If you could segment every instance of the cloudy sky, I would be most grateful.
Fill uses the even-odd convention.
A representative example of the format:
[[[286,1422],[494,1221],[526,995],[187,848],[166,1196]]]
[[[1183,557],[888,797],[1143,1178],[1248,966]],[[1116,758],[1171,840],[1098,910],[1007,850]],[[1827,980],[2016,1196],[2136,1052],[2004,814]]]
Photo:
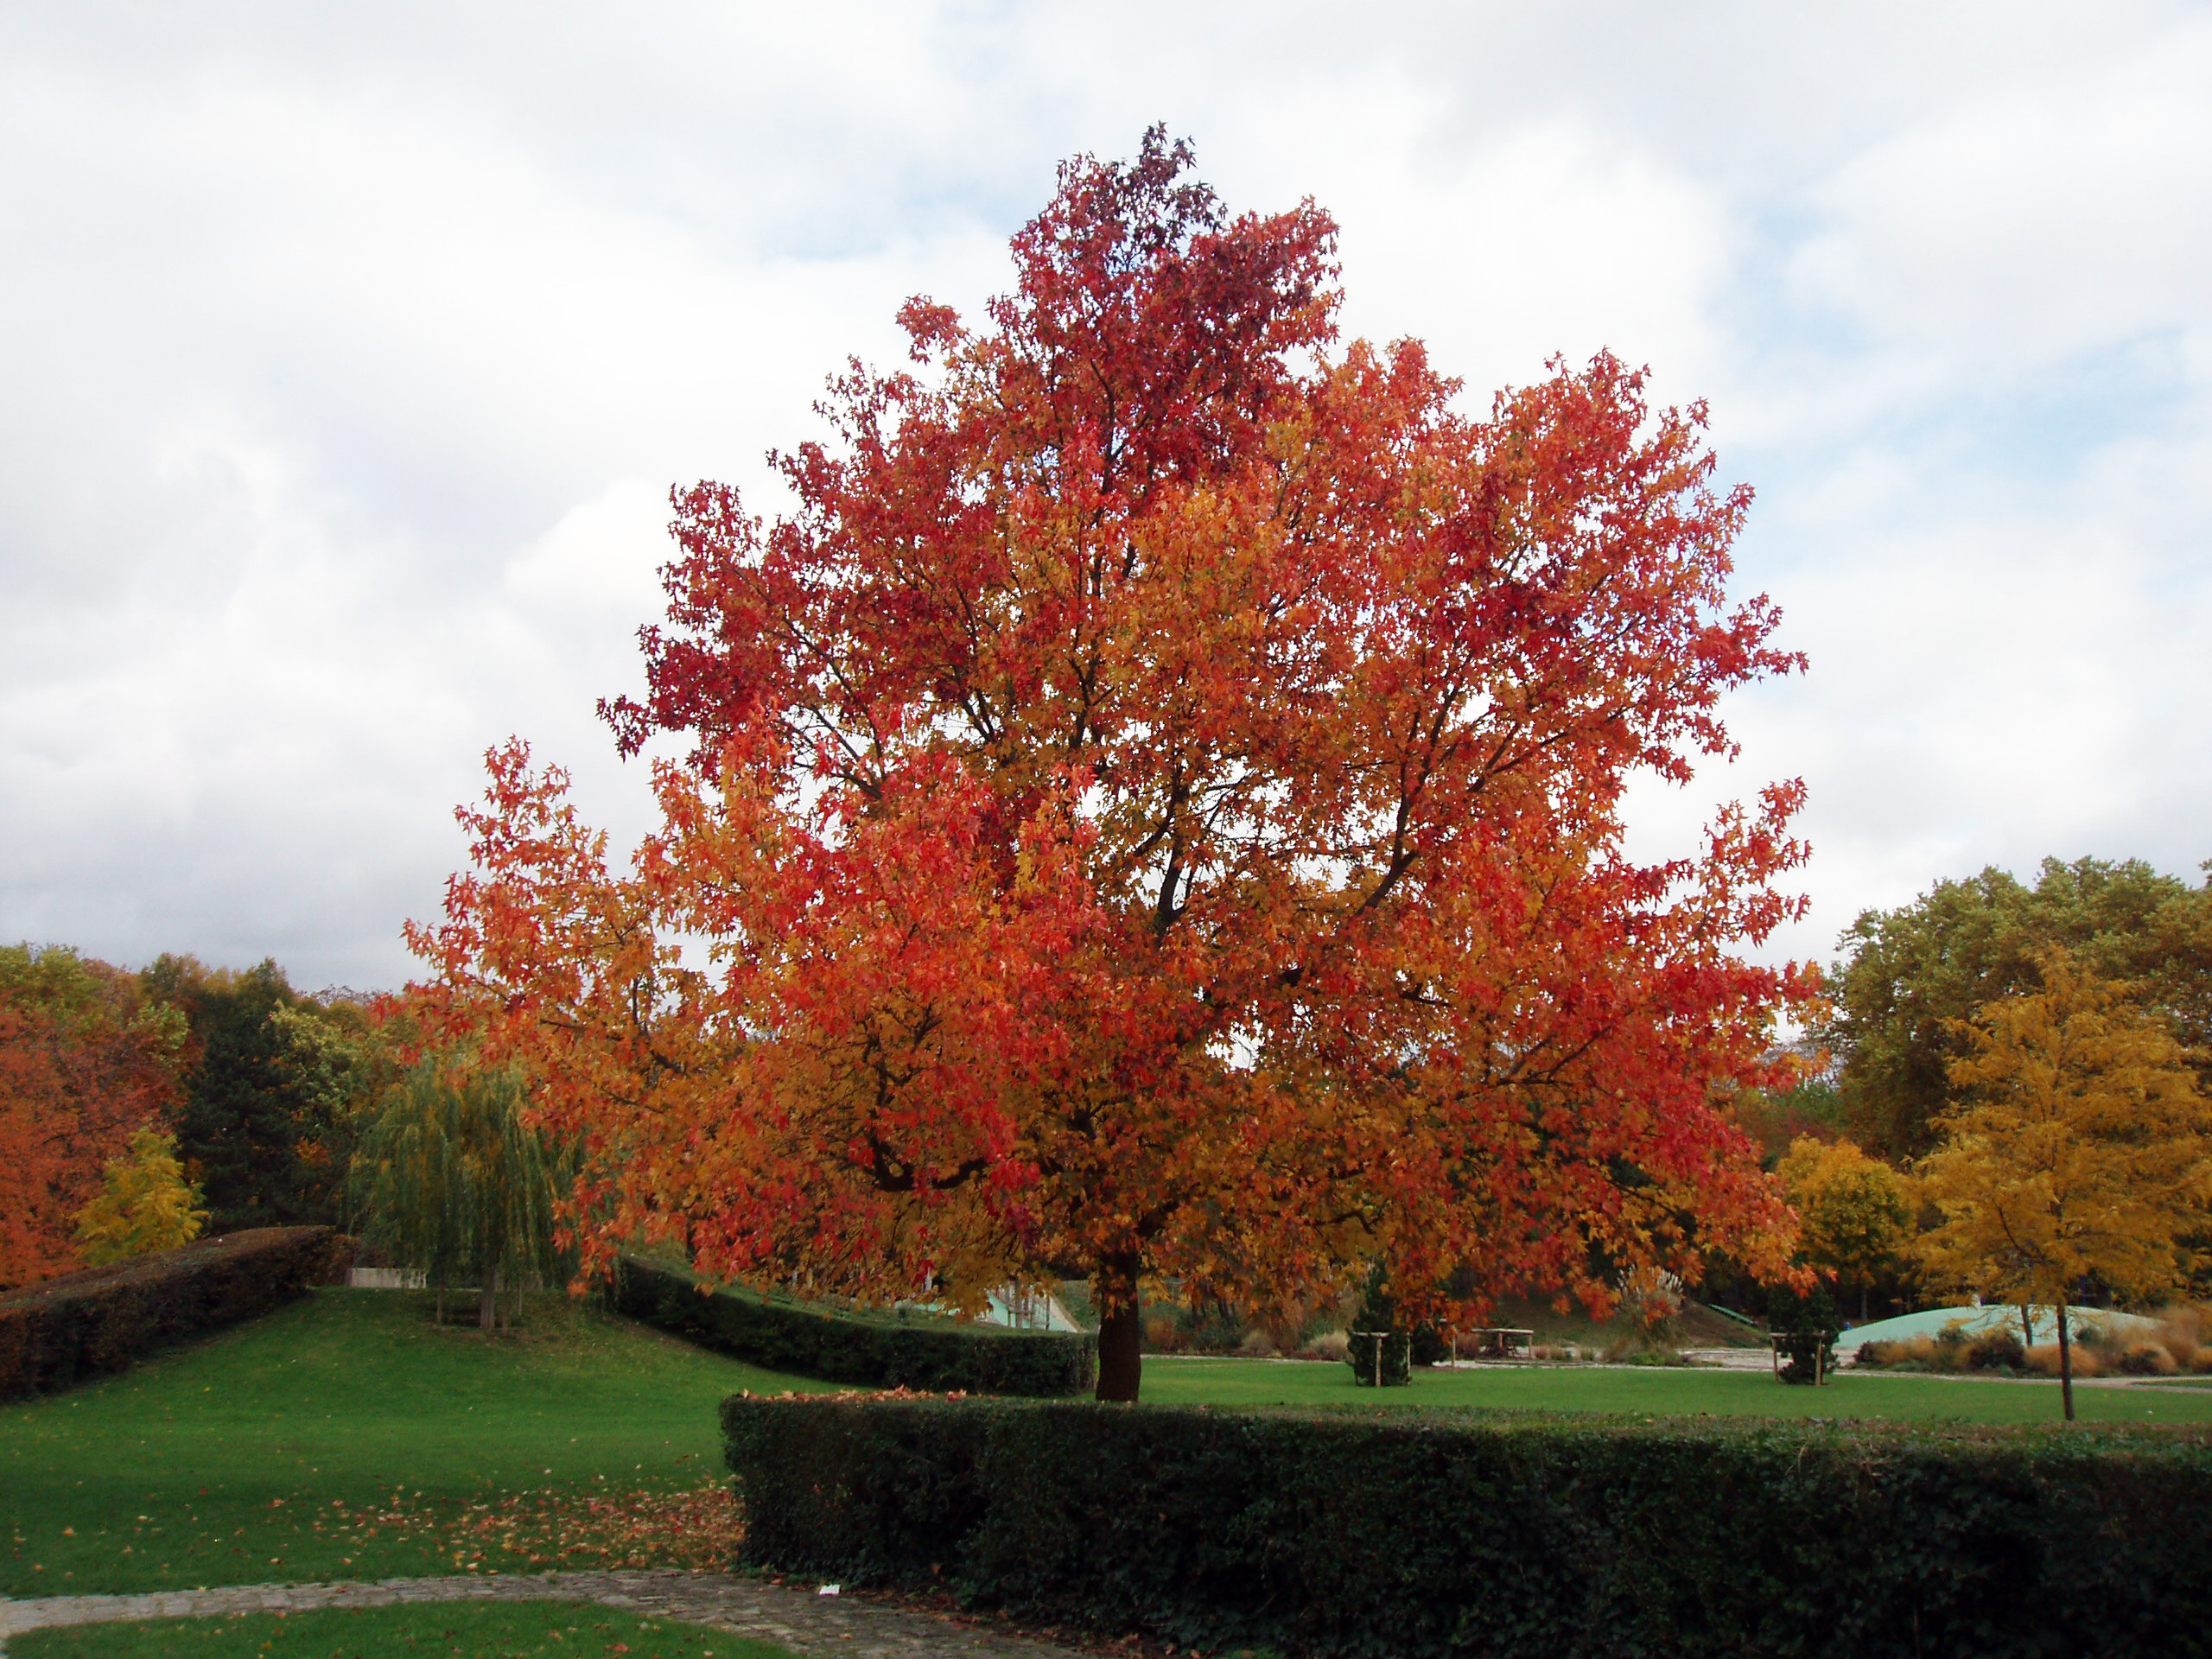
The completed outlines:
[[[632,631],[654,611],[668,485],[708,476],[758,485],[765,448],[810,435],[820,378],[850,353],[890,360],[894,308],[918,290],[970,308],[1003,283],[1005,238],[1045,200],[1061,156],[1128,154],[1154,120],[1196,142],[1203,171],[1239,208],[1316,198],[1340,217],[1351,329],[1425,338],[1478,396],[1604,346],[1653,368],[1662,397],[1709,398],[1725,472],[1759,491],[1739,575],[1780,602],[1810,675],[1740,698],[1736,774],[1638,800],[1640,842],[1656,849],[1695,826],[1704,795],[1798,774],[1810,784],[1813,917],[1776,948],[1823,957],[1854,914],[1991,863],[2133,854],[2193,879],[2212,832],[2212,8],[2170,4],[1886,4],[1007,5],[113,4],[0,0],[0,938],[67,942],[133,965],[167,948],[238,966],[274,955],[302,985],[396,986],[408,973],[399,923],[435,912],[484,747],[515,732],[575,769],[586,810],[625,836],[645,822],[640,769],[615,762],[592,702],[637,681]]]

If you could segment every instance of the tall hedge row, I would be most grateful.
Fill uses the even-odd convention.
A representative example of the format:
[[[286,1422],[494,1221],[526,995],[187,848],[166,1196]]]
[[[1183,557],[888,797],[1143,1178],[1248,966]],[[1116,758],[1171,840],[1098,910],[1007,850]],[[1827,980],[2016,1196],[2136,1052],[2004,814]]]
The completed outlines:
[[[760,1566],[866,1585],[950,1586],[967,1605],[1217,1650],[1265,1646],[1302,1656],[1836,1656],[2201,1654],[2212,1630],[2212,1451],[2204,1436],[2138,1431],[1889,1430],[1721,1420],[1630,1422],[1376,1411],[1321,1414],[1060,1404],[738,1398],[724,1405],[723,1425],[746,1516],[745,1559]]]
[[[1049,1397],[1085,1393],[1096,1380],[1096,1338],[1086,1334],[1016,1331],[934,1318],[853,1313],[726,1287],[705,1295],[688,1272],[627,1255],[620,1262],[613,1295],[617,1311],[764,1368],[868,1387]]]
[[[251,1230],[202,1241],[112,1266],[68,1274],[0,1295],[0,1400],[60,1391],[98,1375],[120,1370],[143,1354],[270,1311],[332,1276],[351,1243],[324,1225]]]

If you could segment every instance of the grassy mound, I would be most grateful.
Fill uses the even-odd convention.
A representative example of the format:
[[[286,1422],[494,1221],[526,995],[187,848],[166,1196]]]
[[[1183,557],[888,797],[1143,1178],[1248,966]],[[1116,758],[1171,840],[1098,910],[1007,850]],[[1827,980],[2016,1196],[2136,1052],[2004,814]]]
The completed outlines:
[[[34,1596],[235,1583],[655,1563],[692,1566],[728,1528],[715,1410],[729,1393],[825,1387],[763,1371],[550,1296],[526,1310],[524,1328],[508,1338],[430,1324],[426,1294],[326,1289],[260,1320],[66,1395],[0,1408],[0,1594]]]

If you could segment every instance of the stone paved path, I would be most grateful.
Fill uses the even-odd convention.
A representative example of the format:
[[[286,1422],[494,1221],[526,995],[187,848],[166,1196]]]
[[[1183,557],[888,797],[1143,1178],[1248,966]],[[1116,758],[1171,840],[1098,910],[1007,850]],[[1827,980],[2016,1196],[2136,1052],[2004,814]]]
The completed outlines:
[[[705,1625],[779,1643],[810,1659],[1070,1659],[1076,1649],[962,1624],[948,1617],[861,1598],[820,1596],[814,1589],[728,1575],[659,1570],[388,1580],[380,1581],[247,1586],[128,1595],[94,1595],[0,1602],[0,1656],[10,1635],[57,1625],[170,1618],[373,1606],[446,1600],[583,1599]]]

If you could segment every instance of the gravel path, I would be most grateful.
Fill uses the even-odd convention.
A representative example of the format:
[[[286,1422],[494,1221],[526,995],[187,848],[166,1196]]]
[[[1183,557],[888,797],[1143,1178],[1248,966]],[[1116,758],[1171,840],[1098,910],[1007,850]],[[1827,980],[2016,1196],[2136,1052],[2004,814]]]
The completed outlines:
[[[810,1586],[803,1588],[729,1575],[661,1570],[385,1580],[381,1581],[247,1586],[128,1595],[93,1595],[0,1602],[0,1656],[10,1635],[58,1625],[185,1617],[361,1607],[448,1600],[585,1600],[705,1625],[779,1643],[810,1659],[844,1655],[861,1659],[1069,1659],[1074,1649],[962,1624],[950,1618],[863,1598],[821,1596]]]

